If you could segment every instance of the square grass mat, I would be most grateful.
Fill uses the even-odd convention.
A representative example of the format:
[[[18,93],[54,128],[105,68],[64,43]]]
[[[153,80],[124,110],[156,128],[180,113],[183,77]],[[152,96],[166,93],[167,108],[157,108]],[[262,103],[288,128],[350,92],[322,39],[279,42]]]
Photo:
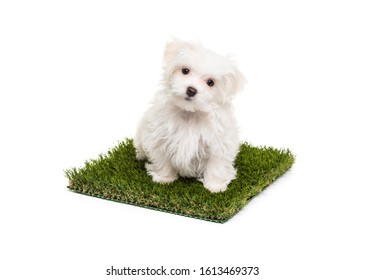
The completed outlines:
[[[235,161],[235,166],[237,170],[237,178],[232,181],[225,192],[211,193],[203,187],[202,183],[190,178],[181,178],[172,183],[163,185],[153,182],[144,167],[145,162],[136,160],[132,139],[126,139],[104,154],[100,155],[97,159],[87,160],[84,167],[65,170],[65,174],[69,181],[69,189],[78,193],[156,210],[222,223],[228,220],[238,212],[254,197],[290,168],[294,162],[295,158],[289,150],[277,149],[270,147],[254,147],[246,143],[242,143]]]

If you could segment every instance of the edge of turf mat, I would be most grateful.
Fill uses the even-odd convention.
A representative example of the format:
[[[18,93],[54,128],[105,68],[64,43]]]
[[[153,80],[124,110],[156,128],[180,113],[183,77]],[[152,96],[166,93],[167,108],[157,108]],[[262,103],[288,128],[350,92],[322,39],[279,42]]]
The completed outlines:
[[[153,182],[144,167],[144,162],[135,159],[135,152],[132,139],[126,139],[119,143],[105,154],[101,154],[98,158],[86,161],[84,167],[65,170],[65,175],[69,180],[69,189],[75,192],[109,200],[141,207],[219,223],[224,223],[237,213],[253,198],[289,169],[295,161],[295,156],[287,149],[278,149],[271,147],[255,147],[247,143],[242,143],[235,161],[235,166],[237,170],[237,178],[232,181],[225,192],[217,193],[211,193],[204,188],[202,184],[195,179],[181,178],[170,184],[160,184]]]

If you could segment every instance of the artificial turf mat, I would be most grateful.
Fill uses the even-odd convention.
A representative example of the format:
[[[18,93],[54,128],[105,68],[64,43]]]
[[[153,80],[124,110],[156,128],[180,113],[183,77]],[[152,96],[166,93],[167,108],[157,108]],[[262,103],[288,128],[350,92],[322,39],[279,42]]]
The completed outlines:
[[[232,181],[225,192],[211,193],[203,187],[202,183],[190,178],[181,178],[171,184],[160,184],[153,182],[144,167],[145,162],[136,160],[133,140],[127,139],[119,143],[105,154],[100,155],[97,159],[86,161],[84,167],[68,169],[64,172],[69,181],[69,189],[79,193],[119,202],[172,213],[210,221],[223,223],[233,216],[254,197],[285,172],[293,165],[295,158],[289,150],[277,149],[270,147],[255,147],[243,142],[235,161],[235,165],[237,169],[237,178]]]

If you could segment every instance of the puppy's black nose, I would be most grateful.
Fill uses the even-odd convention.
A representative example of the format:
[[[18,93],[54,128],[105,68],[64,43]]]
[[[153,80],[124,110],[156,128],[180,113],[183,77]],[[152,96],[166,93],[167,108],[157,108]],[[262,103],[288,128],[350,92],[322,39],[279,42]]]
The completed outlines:
[[[193,87],[189,86],[186,91],[186,94],[190,97],[192,97],[196,95],[197,93],[197,89]]]

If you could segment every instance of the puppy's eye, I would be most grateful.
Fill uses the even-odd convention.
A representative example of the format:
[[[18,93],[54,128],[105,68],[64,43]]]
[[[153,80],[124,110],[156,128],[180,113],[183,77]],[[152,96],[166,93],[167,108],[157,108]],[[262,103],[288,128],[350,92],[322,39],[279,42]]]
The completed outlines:
[[[213,87],[214,85],[214,81],[212,79],[208,79],[210,80],[206,80],[208,81],[206,82],[208,86]]]
[[[191,71],[187,68],[183,68],[182,71],[183,74],[186,75]]]

